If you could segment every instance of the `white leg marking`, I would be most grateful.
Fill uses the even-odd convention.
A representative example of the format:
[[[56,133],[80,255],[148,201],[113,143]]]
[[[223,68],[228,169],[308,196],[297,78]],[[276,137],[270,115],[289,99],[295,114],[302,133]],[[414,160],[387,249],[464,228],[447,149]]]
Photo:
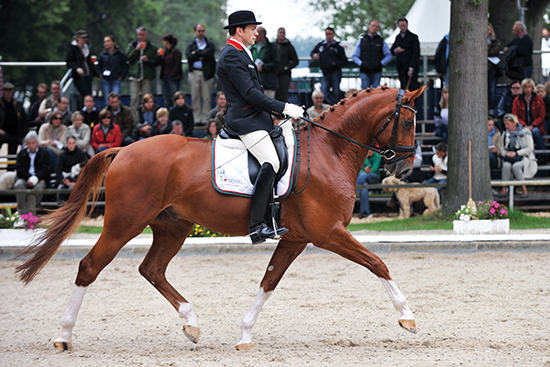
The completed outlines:
[[[414,316],[411,311],[407,304],[405,296],[403,295],[395,284],[393,280],[388,280],[381,278],[379,278],[382,284],[388,293],[392,302],[394,305],[395,309],[399,311],[401,315],[400,314],[399,320],[414,320]]]
[[[74,285],[72,293],[69,302],[62,317],[60,321],[61,327],[61,336],[53,342],[64,342],[68,343],[71,342],[72,330],[76,322],[77,316],[87,289],[87,287],[81,287]]]
[[[242,333],[241,339],[237,345],[246,344],[251,343],[252,329],[262,308],[264,304],[272,293],[272,291],[266,293],[263,288],[260,288],[252,304],[245,315],[241,323]]]
[[[186,324],[193,327],[200,328],[199,326],[198,319],[194,311],[193,306],[189,303],[180,303],[180,306],[178,311],[180,316],[181,317],[186,319]]]

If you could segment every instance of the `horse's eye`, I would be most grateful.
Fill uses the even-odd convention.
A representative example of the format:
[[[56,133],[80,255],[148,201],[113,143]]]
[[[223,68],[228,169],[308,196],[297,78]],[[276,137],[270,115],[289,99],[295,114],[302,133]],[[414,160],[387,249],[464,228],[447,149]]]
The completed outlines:
[[[404,120],[406,121],[403,121],[403,125],[406,129],[410,129],[413,125],[413,122],[408,120]]]

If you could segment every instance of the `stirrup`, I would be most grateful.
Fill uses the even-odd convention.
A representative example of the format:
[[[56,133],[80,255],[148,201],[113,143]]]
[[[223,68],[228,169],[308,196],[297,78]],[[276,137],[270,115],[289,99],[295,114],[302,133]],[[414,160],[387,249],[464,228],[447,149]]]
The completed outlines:
[[[283,227],[279,228],[272,228],[268,226],[264,223],[261,223],[256,229],[255,231],[251,232],[248,236],[250,237],[253,244],[257,244],[262,243],[267,239],[271,239],[280,240],[284,234],[288,232],[288,229]]]

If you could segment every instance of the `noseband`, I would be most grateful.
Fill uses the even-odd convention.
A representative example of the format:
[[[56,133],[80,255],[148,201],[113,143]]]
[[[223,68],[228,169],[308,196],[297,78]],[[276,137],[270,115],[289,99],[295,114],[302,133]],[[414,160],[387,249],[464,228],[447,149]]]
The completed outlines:
[[[406,90],[401,89],[400,88],[396,97],[397,103],[395,109],[392,114],[380,129],[373,139],[376,139],[383,132],[393,118],[394,120],[390,142],[390,146],[379,148],[373,145],[366,145],[352,139],[327,128],[307,118],[303,117],[301,119],[315,126],[319,127],[361,147],[371,150],[381,155],[386,161],[386,163],[396,163],[406,159],[414,155],[416,151],[416,146],[397,146],[395,145],[397,138],[397,131],[399,123],[400,109],[405,108],[410,110],[416,114],[417,110],[407,105],[401,104]],[[400,157],[397,156],[397,152],[410,152],[410,154]]]

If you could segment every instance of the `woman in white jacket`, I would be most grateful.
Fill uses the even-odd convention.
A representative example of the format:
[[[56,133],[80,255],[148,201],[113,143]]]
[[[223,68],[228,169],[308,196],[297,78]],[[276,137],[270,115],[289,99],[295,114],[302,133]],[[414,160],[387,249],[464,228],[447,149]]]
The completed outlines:
[[[504,122],[506,129],[503,138],[503,146],[501,152],[503,157],[502,178],[505,181],[514,180],[523,181],[526,179],[534,177],[537,171],[538,167],[534,152],[534,141],[530,130],[525,128],[520,124],[516,115],[509,113],[504,116]],[[527,187],[522,185],[523,197],[527,196]],[[506,193],[506,188],[503,188],[503,193]]]

